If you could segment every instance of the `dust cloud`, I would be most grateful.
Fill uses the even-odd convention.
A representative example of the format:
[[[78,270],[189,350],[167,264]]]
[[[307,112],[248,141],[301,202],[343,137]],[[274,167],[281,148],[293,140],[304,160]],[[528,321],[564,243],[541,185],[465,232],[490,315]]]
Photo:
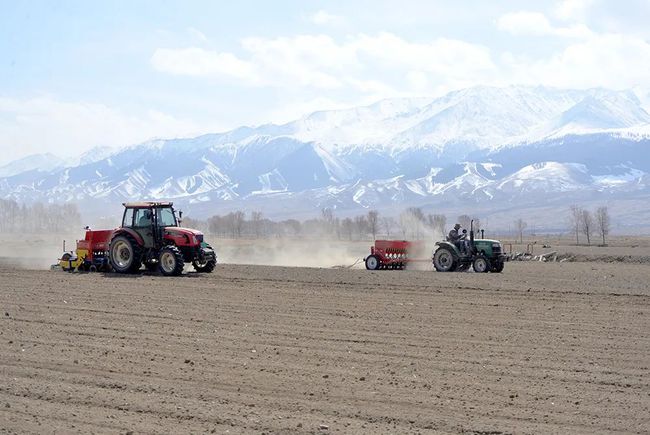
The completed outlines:
[[[76,248],[76,240],[83,238],[85,233],[81,230],[79,234],[73,235],[69,234],[63,235],[41,234],[0,234],[0,264],[5,264],[25,269],[48,269],[51,265],[56,264],[63,253],[63,241],[66,241],[66,250],[72,250]]]
[[[214,247],[219,263],[266,265],[296,267],[345,268],[364,268],[363,259],[369,255],[373,241],[350,241],[331,239],[286,239],[280,238],[258,239],[222,239],[206,235],[206,241]],[[57,263],[63,252],[63,243],[65,239],[67,251],[76,249],[76,241],[84,237],[83,230],[76,234],[55,235],[51,234],[34,234],[26,235],[0,234],[0,264],[27,269],[44,270]],[[410,253],[410,258],[426,260],[409,264],[408,269],[431,269],[431,255],[435,241],[439,239],[422,232],[421,242],[414,245],[416,249]],[[387,239],[404,240],[399,234],[397,237],[378,236],[379,239]]]

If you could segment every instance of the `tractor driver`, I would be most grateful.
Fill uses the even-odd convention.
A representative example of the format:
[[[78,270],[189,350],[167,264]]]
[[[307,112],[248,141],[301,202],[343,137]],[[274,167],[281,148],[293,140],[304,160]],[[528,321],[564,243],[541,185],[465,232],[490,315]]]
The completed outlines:
[[[460,249],[462,253],[466,247],[464,242],[466,238],[467,232],[468,231],[464,230],[462,236],[459,232],[461,225],[458,223],[456,223],[453,229],[449,233],[447,237],[447,241],[452,243]]]
[[[152,222],[151,218],[152,216],[151,212],[152,211],[144,209],[146,210],[142,210],[142,214],[138,220],[138,227],[147,227],[151,226]]]

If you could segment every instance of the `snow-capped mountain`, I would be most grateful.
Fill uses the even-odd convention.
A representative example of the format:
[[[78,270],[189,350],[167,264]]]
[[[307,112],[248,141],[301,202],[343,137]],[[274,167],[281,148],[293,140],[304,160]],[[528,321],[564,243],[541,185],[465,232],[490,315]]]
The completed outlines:
[[[30,171],[49,172],[61,168],[65,166],[65,161],[62,159],[50,153],[44,153],[27,156],[0,167],[0,178],[8,177]]]
[[[0,197],[26,201],[78,201],[88,210],[97,210],[104,205],[135,199],[173,199],[196,215],[207,215],[239,208],[257,208],[272,216],[307,215],[324,207],[334,207],[342,213],[373,207],[381,209],[417,205],[433,208],[492,207],[573,201],[589,198],[634,198],[648,195],[650,166],[650,117],[632,91],[576,90],[518,87],[498,88],[478,87],[456,91],[439,98],[389,99],[367,106],[341,110],[316,112],[288,124],[241,127],[228,132],[189,139],[155,140],[109,152],[102,148],[89,153],[73,165],[49,167],[28,164],[25,170],[0,172]]]

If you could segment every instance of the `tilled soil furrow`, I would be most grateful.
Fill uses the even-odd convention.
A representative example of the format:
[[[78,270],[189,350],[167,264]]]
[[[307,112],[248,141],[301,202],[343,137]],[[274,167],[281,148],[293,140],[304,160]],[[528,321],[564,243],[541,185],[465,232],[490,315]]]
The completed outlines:
[[[648,360],[650,316],[650,267],[637,265],[523,264],[510,264],[503,274],[440,274],[414,271],[374,273],[366,271],[220,265],[213,275],[191,274],[177,278],[22,271],[0,268],[0,305],[5,315],[0,318],[0,376],[0,427],[16,432],[104,432],[167,433],[171,432],[296,433],[471,433],[475,432],[534,433],[642,432],[649,422],[650,370]]]

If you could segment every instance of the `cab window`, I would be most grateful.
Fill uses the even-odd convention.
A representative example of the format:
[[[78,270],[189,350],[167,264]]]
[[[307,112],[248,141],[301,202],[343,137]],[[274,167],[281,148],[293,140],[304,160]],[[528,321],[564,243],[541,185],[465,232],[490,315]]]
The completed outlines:
[[[124,227],[132,227],[133,223],[134,209],[126,209],[125,211],[123,220],[122,225]]]
[[[176,226],[176,220],[172,208],[161,208],[157,209],[158,215],[158,220],[159,226]]]
[[[151,216],[152,218],[151,210],[147,209],[137,209],[135,213],[135,217],[134,224],[135,227],[149,227],[152,225],[152,221]]]

